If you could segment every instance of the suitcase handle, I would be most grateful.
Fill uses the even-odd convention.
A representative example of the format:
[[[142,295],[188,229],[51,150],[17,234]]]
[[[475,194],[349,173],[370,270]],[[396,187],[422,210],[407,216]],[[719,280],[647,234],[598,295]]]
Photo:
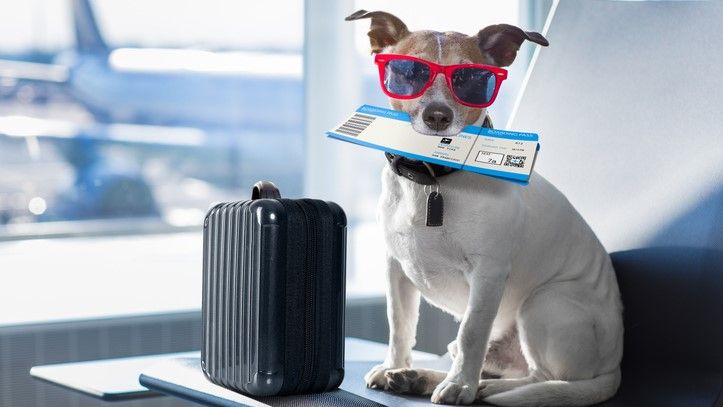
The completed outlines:
[[[259,181],[253,186],[251,198],[252,200],[259,199],[277,199],[281,198],[280,192],[276,186],[272,182],[268,181]]]

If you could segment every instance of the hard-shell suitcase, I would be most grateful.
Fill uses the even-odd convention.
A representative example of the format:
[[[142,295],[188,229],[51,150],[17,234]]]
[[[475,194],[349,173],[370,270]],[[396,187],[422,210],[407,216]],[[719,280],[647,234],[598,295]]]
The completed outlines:
[[[334,203],[311,199],[281,199],[277,188],[270,182],[259,182],[254,187],[251,200],[219,204],[210,209],[204,221],[202,327],[202,369],[207,377],[215,383],[241,392],[257,396],[309,393],[332,390],[340,385],[344,375],[344,321],[345,285],[346,218],[342,209]]]

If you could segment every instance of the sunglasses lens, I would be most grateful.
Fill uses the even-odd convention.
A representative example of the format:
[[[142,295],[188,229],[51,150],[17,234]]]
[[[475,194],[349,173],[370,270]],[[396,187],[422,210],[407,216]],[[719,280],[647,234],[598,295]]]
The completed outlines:
[[[485,69],[475,68],[458,68],[452,75],[451,79],[453,91],[460,100],[466,103],[481,105],[487,104],[493,98],[497,83],[497,79],[494,73]]]
[[[429,80],[431,74],[430,69],[426,64],[416,61],[400,59],[388,61],[385,67],[384,78],[384,86],[391,94],[402,96],[411,96],[420,93]]]

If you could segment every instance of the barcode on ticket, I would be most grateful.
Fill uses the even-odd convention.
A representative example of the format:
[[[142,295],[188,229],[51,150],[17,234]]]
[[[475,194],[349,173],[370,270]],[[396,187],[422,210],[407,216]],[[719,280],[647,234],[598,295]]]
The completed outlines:
[[[527,157],[525,156],[510,155],[506,155],[504,163],[504,166],[514,167],[519,168],[523,168]]]
[[[356,137],[370,125],[376,118],[376,117],[356,113],[335,131],[341,134]]]

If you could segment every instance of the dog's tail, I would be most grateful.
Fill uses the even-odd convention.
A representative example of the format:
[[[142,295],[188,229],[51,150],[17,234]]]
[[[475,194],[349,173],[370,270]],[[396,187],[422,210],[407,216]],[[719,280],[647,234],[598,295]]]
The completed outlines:
[[[613,372],[601,375],[591,379],[575,381],[547,381],[529,384],[484,398],[484,402],[500,406],[587,406],[607,400],[615,394],[619,386],[621,378],[620,368],[618,368]]]

